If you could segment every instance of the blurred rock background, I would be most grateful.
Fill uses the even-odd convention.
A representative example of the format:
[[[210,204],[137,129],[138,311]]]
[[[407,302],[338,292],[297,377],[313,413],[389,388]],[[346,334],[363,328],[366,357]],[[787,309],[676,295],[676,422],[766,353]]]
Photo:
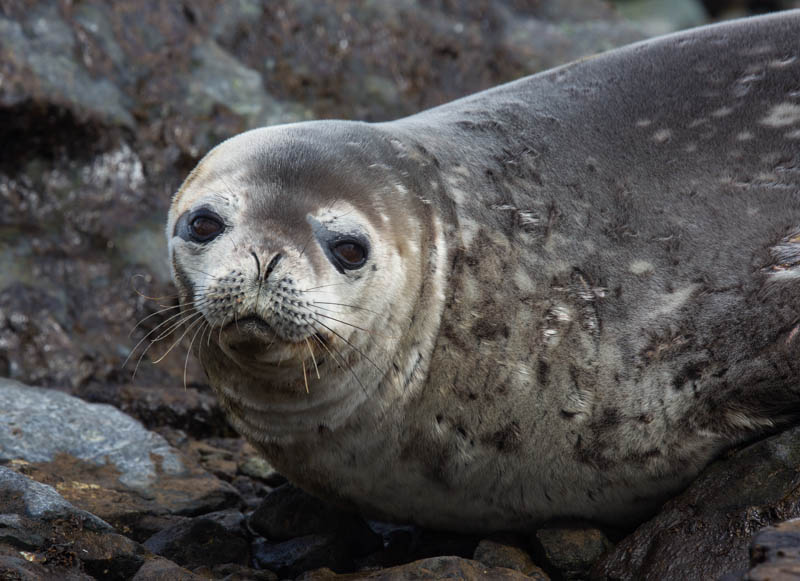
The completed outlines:
[[[87,500],[86,488],[62,487],[59,491],[81,508],[94,511],[140,543],[182,519],[222,509],[248,512],[282,480],[260,462],[227,426],[196,362],[188,356],[179,331],[150,346],[153,329],[167,320],[176,301],[169,278],[164,228],[170,197],[202,155],[221,140],[252,127],[309,119],[342,118],[380,121],[399,117],[584,56],[659,34],[718,20],[799,6],[800,0],[518,0],[400,0],[396,1],[238,0],[219,2],[0,0],[0,376],[115,406],[158,433],[183,454],[186,478],[207,486],[210,502],[189,494],[182,503],[149,498],[149,504],[131,500],[130,491],[107,474],[88,476],[83,461],[73,446],[44,457],[0,445],[0,463],[47,483],[82,482],[126,496],[130,511],[114,512],[110,498]],[[472,549],[412,551],[402,557],[374,561],[374,566],[397,564],[412,557],[474,553]],[[616,576],[625,564],[620,556],[605,567]],[[239,530],[228,517],[207,526]],[[13,432],[7,410],[0,408],[0,424]],[[246,548],[241,567],[254,564],[253,548]],[[261,566],[270,569],[268,554],[261,541]],[[383,533],[396,540],[406,533],[393,529]],[[300,568],[284,564],[284,573],[299,574]],[[258,533],[235,534],[251,543]],[[569,570],[585,576],[587,563]]]

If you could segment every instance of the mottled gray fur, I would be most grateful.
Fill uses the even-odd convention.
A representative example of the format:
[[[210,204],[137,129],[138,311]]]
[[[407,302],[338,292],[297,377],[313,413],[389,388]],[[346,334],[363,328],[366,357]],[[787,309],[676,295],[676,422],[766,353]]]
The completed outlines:
[[[199,354],[233,421],[290,478],[310,491],[384,517],[461,530],[526,529],[553,517],[580,517],[620,523],[643,518],[724,449],[800,417],[800,27],[800,10],[689,31],[634,45],[530,77],[391,123],[314,122],[252,132],[228,141],[202,163],[174,201],[169,230],[175,275],[184,296],[197,300],[195,276],[184,267],[185,256],[205,253],[174,241],[172,229],[180,214],[209,197],[222,175],[232,205],[244,208],[232,225],[246,231],[264,262],[289,248],[304,249],[287,263],[301,270],[290,285],[309,317],[323,316],[306,288],[338,279],[313,239],[309,216],[327,225],[356,218],[369,225],[378,251],[403,263],[401,270],[376,260],[335,289],[337,300],[355,305],[371,299],[370,312],[344,309],[337,316],[366,329],[332,326],[355,345],[330,335],[348,369],[329,357],[320,379],[302,380],[303,346],[273,371],[228,357],[212,333]],[[339,415],[320,404],[331,385],[363,393]],[[250,333],[248,357],[267,348],[266,340]],[[327,217],[324,210],[342,199],[354,209]],[[394,282],[404,285],[397,298],[380,300]],[[304,398],[316,404],[294,409],[289,402]],[[294,429],[278,427],[291,412]]]

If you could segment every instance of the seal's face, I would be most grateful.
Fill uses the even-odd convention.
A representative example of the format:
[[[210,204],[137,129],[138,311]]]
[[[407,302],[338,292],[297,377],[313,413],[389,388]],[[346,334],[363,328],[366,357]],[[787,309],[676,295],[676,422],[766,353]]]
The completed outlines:
[[[213,150],[189,177],[173,201],[167,229],[173,276],[179,288],[188,336],[216,390],[236,404],[261,410],[278,409],[283,404],[311,407],[322,402],[363,399],[389,368],[393,330],[401,332],[414,304],[400,297],[413,297],[421,255],[420,224],[397,208],[406,192],[383,166],[379,173],[369,169],[368,144],[352,141],[350,155],[328,153],[319,134],[307,141],[296,129],[272,128],[239,135]]]

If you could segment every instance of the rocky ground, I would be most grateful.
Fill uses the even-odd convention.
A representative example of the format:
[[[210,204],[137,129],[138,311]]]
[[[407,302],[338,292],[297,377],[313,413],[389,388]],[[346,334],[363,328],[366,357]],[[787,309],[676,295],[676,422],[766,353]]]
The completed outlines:
[[[800,431],[790,431],[733,452],[716,462],[685,492],[634,531],[600,530],[587,523],[556,523],[528,535],[466,536],[362,519],[333,509],[293,488],[227,426],[202,374],[175,333],[150,346],[151,331],[168,318],[175,294],[169,282],[163,227],[170,196],[203,153],[222,139],[254,126],[315,118],[390,119],[651,34],[703,23],[709,14],[696,0],[618,2],[620,14],[599,0],[491,1],[318,2],[307,0],[209,2],[0,0],[0,379],[0,420],[0,579],[395,579],[416,578],[581,579],[789,578],[799,572],[800,524],[780,522],[800,515]],[[714,14],[741,15],[754,6],[753,2],[707,2]]]

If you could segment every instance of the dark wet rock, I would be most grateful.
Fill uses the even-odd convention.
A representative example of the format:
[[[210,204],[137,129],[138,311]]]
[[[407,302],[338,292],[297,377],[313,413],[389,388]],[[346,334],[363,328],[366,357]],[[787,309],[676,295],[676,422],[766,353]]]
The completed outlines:
[[[764,527],[781,521],[800,516],[800,476],[796,469],[800,462],[800,428],[794,428],[731,453],[709,466],[683,494],[665,504],[661,512],[623,540],[592,569],[593,576],[602,579],[647,578],[669,579],[688,578],[715,579],[727,573],[748,570],[748,547],[754,534]]]
[[[251,515],[249,524],[252,529],[272,541],[282,541],[308,535],[319,535],[332,534],[337,544],[342,544],[357,557],[382,548],[381,538],[359,516],[336,508],[314,497],[291,485],[287,484],[276,489],[267,496],[257,510]],[[312,544],[317,547],[321,542],[317,539]]]
[[[516,536],[499,536],[481,540],[474,552],[473,559],[488,567],[499,567],[516,570],[535,579],[548,579],[547,575],[533,560],[529,552],[523,547],[524,543]]]
[[[160,531],[143,543],[152,552],[165,557],[185,567],[192,568],[203,566],[211,566],[221,563],[233,563],[243,565],[249,563],[250,543],[242,526],[244,519],[243,514],[233,511],[205,515],[183,521]]]
[[[253,548],[253,559],[258,566],[275,572],[281,578],[298,576],[305,571],[326,567],[336,571],[343,571],[352,570],[354,566],[353,556],[345,540],[332,533],[325,534],[314,534],[293,538],[284,542],[272,543],[262,540],[255,542]]]
[[[585,578],[592,566],[612,545],[604,532],[590,525],[571,524],[545,526],[536,531],[533,538],[537,560],[549,570],[556,571],[566,579],[578,579]]]

